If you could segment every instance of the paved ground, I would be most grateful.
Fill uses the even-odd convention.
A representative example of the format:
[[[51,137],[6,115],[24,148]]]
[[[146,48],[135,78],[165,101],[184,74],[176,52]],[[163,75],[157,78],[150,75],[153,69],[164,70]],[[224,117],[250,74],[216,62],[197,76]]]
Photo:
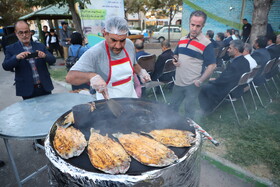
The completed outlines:
[[[45,156],[43,151],[35,152],[32,147],[32,141],[26,140],[10,140],[11,146],[13,150],[15,158],[16,163],[20,174],[21,179],[23,178],[48,162]],[[243,181],[236,177],[222,171],[218,169],[207,161],[202,159],[201,166],[200,187],[249,187],[253,185]],[[21,97],[15,97],[15,88],[13,85],[14,73],[4,71],[0,66],[0,110],[12,104],[22,100]],[[16,186],[16,183],[4,144],[3,140],[0,140],[0,160],[4,160],[6,164],[5,166],[0,168],[0,186],[11,187]],[[35,178],[31,179],[31,180],[24,184],[24,186],[31,186],[35,187],[39,186],[43,187],[45,186],[49,186],[48,181],[48,175],[47,170],[45,170]],[[53,93],[59,93],[69,91],[64,87],[59,84],[54,83],[55,88]],[[156,50],[152,49],[146,50],[151,53],[160,54],[159,46]],[[4,56],[3,52],[1,50],[0,55],[0,62],[2,63]]]

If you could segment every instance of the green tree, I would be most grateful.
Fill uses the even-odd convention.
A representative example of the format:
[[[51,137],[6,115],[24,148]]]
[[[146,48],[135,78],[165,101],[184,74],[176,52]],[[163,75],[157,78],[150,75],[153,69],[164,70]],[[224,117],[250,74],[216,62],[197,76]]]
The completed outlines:
[[[32,12],[32,10],[30,7],[26,7],[26,2],[22,0],[1,0],[0,3],[0,17],[1,15],[2,19],[0,19],[0,25],[3,26],[8,26],[14,24],[18,19],[20,17],[24,15]]]
[[[127,14],[131,14],[135,13],[138,14],[138,19],[139,17],[140,19],[140,13],[143,12],[144,16],[153,6],[153,2],[150,0],[124,0],[125,13],[125,17],[127,17]],[[143,27],[141,24],[141,20],[139,19],[139,26],[140,24],[142,29],[146,26]]]
[[[171,23],[176,13],[179,12],[183,2],[181,1],[183,0],[125,0],[125,14],[130,13],[136,13],[139,15],[140,12],[143,12],[145,16],[147,12],[151,10],[153,10],[155,13],[157,17],[169,17],[169,25],[168,23],[169,29],[171,24]],[[168,32],[168,40],[170,40],[170,32]]]
[[[58,4],[62,6],[62,5],[66,5],[69,7],[69,11],[70,11],[72,16],[73,22],[75,28],[78,32],[83,33],[81,25],[81,21],[80,17],[78,13],[78,11],[75,6],[75,2],[76,4],[77,2],[83,5],[85,4],[83,3],[90,3],[90,0],[25,0],[29,6],[41,6],[54,5]],[[39,30],[41,30],[40,28]]]
[[[182,0],[150,0],[152,1],[152,5],[154,10],[157,10],[157,15],[160,16],[165,16],[169,17],[168,30],[168,42],[170,39],[170,26],[173,19],[176,13],[177,13],[181,10],[182,4],[183,3]]]

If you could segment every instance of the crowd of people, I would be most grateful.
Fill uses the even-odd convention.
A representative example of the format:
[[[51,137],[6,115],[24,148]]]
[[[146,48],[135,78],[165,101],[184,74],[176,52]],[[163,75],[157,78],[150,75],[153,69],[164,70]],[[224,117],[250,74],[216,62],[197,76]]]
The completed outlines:
[[[189,33],[180,39],[177,46],[173,52],[170,48],[170,44],[167,40],[161,43],[163,53],[159,55],[156,62],[154,71],[151,78],[154,82],[162,75],[164,66],[167,59],[173,59],[173,63],[176,67],[175,75],[172,75],[175,79],[170,102],[170,106],[177,111],[184,102],[185,115],[191,118],[195,116],[197,111],[203,114],[207,114],[213,111],[218,104],[226,97],[230,90],[236,86],[241,77],[244,73],[252,71],[254,67],[261,66],[254,80],[254,84],[258,86],[265,82],[265,77],[262,72],[267,62],[272,59],[278,59],[280,55],[280,35],[277,36],[268,29],[272,26],[268,26],[267,34],[262,36],[258,36],[252,45],[249,43],[250,35],[252,26],[247,19],[243,18],[243,25],[241,35],[237,29],[228,29],[224,32],[219,32],[215,34],[213,30],[207,30],[205,35],[201,33],[206,22],[207,16],[203,11],[195,11],[190,15],[189,22]],[[135,44],[136,51],[139,56],[149,54],[144,51],[144,43],[138,40]],[[223,65],[223,70],[218,78],[210,78],[214,70]],[[244,91],[244,86],[232,93],[234,97],[239,97]],[[274,68],[274,73],[271,71],[272,76],[279,71],[278,68]]]
[[[53,55],[53,51],[58,51],[65,61],[70,56],[76,56],[80,59],[70,68],[65,80],[71,84],[73,89],[93,88],[96,92],[96,100],[120,97],[139,97],[135,90],[136,78],[143,83],[160,80],[165,63],[168,59],[172,59],[176,70],[168,79],[174,79],[170,105],[177,112],[183,102],[186,117],[194,118],[197,111],[201,110],[205,114],[211,112],[238,82],[242,74],[250,71],[258,65],[263,69],[266,63],[273,58],[279,58],[280,52],[280,35],[274,35],[258,36],[252,45],[248,43],[250,35],[251,26],[246,19],[243,19],[243,29],[240,37],[238,30],[228,29],[225,33],[219,32],[215,35],[214,31],[209,30],[203,35],[202,30],[206,23],[207,15],[202,11],[193,11],[189,18],[189,33],[181,38],[173,53],[169,41],[161,42],[162,53],[156,60],[154,72],[150,75],[136,62],[140,56],[150,54],[144,51],[144,41],[140,39],[133,42],[127,38],[129,28],[126,20],[119,17],[113,17],[106,20],[104,28],[102,32],[105,39],[91,48],[81,33],[69,31],[68,22],[62,22],[62,29],[57,33],[52,27],[48,32],[48,26],[43,27],[44,39],[42,43],[34,41],[28,24],[24,21],[15,22],[14,33],[17,39],[13,44],[5,46],[5,58],[2,65],[5,70],[15,72],[16,95],[26,99],[51,94],[53,86],[47,66],[53,64],[57,61]],[[217,66],[221,66],[225,61],[229,61],[221,74],[218,78],[209,80]],[[266,80],[260,70],[254,81],[256,85],[261,84]],[[198,102],[201,108],[196,107]]]

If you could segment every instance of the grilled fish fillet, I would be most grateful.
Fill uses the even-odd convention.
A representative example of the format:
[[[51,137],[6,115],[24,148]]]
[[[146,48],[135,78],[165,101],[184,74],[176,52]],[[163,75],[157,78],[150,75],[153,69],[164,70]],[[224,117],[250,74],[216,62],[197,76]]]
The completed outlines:
[[[193,142],[194,144],[195,140],[194,135],[192,132],[184,130],[170,129],[164,129],[160,130],[154,130],[149,133],[144,133],[151,136],[157,141],[167,146],[180,147],[190,147]]]
[[[74,117],[73,112],[71,112],[63,118],[65,118],[65,119],[63,123],[63,125],[65,125],[69,123],[72,124],[74,124]]]
[[[130,157],[119,143],[106,136],[101,135],[93,129],[91,129],[91,133],[90,138],[88,144],[88,153],[90,160],[90,161],[94,167],[106,173],[113,174],[124,173],[128,170],[130,166],[131,159]]]
[[[173,163],[178,160],[178,158],[173,151],[168,148],[167,147],[151,138],[141,135],[134,133],[130,133],[132,134],[119,134],[113,135],[118,138],[119,141],[127,152],[130,155],[138,161],[145,165],[159,167],[167,166]]]
[[[77,129],[72,126],[66,128],[59,126],[57,126],[57,129],[54,138],[53,143],[54,147],[57,152],[62,158],[67,159],[71,158],[75,156],[79,156],[84,150],[87,145],[87,141],[86,141],[85,137],[80,130]]]

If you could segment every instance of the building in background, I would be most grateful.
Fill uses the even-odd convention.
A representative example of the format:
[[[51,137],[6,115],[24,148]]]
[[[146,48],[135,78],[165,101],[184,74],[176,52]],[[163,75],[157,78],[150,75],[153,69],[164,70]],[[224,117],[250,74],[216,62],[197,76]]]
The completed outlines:
[[[252,23],[252,17],[254,9],[253,1],[235,0],[236,1],[228,0],[216,0],[212,1],[198,0],[183,0],[182,26],[182,30],[183,34],[188,33],[188,25],[190,13],[195,10],[199,9],[204,11],[208,14],[207,23],[202,31],[206,32],[208,30],[212,30],[216,33],[223,32],[227,29],[233,28],[241,31],[242,25],[242,19],[245,18],[247,19],[249,23]],[[279,14],[280,6],[280,0],[273,1],[273,3],[269,12],[268,18],[268,22],[272,25],[274,32],[280,32],[280,12]]]

